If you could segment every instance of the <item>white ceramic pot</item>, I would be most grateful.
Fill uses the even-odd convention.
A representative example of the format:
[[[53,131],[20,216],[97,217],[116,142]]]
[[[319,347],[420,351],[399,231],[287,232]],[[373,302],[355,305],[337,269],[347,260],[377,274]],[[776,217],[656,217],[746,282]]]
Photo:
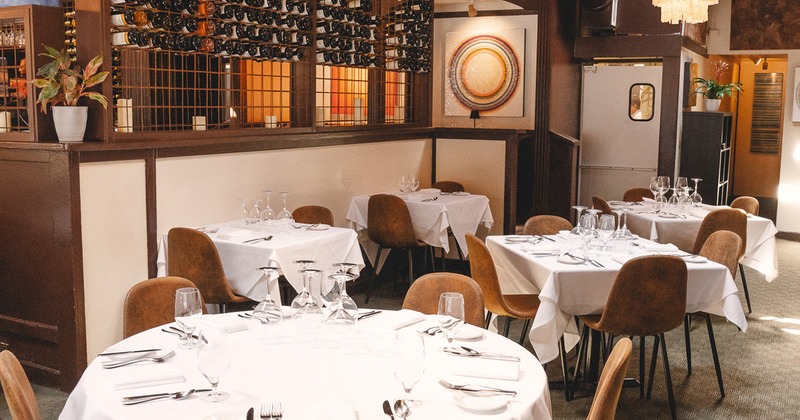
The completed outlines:
[[[54,124],[59,142],[79,142],[83,141],[87,122],[88,106],[53,106],[52,111]]]
[[[706,112],[718,112],[721,103],[721,99],[712,99],[706,98],[705,101],[705,108]]]

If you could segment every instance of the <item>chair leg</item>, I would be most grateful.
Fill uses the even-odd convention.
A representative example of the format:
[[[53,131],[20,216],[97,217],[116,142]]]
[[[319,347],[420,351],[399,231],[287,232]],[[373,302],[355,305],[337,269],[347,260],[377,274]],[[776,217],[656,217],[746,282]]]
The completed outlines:
[[[740,275],[742,280],[743,290],[745,294],[746,301],[748,308],[748,313],[752,313],[751,303],[750,300],[749,293],[747,285],[745,273],[743,265],[739,262],[739,269]]]
[[[705,315],[710,344],[718,382],[721,398],[724,398],[725,396],[724,388],[719,359],[716,347],[714,334],[711,320],[710,315],[706,313]]]
[[[589,326],[584,325],[581,335],[578,350],[575,369],[573,373],[573,379],[572,384],[570,388],[569,395],[569,399],[574,399],[575,389],[577,385],[578,375],[582,368],[581,366],[585,364],[585,353],[587,346],[587,339],[589,332]]]
[[[492,317],[493,314],[489,311],[487,311],[486,316],[485,323],[485,327],[487,330],[490,326],[491,321]]]
[[[660,334],[661,345],[661,349],[663,354],[665,374],[670,407],[672,419],[674,420],[677,418],[676,413],[676,408],[672,383],[671,375],[669,366],[667,350],[665,342],[665,338],[663,333]]]
[[[432,246],[428,246],[430,261],[430,268],[431,268],[430,272],[435,272],[435,248]],[[427,269],[428,265],[426,260],[426,264],[425,266],[427,271]]]
[[[503,332],[503,336],[507,338],[508,338],[512,319],[511,317],[505,317],[505,323]]]
[[[379,245],[375,261],[374,269],[368,286],[365,298],[365,303],[368,303],[371,294],[372,288],[376,278],[379,274],[379,264],[383,248]]]
[[[691,355],[690,330],[691,316],[686,313],[684,321],[685,345],[686,356],[687,362],[687,375],[691,375],[692,372]]]
[[[414,280],[413,265],[413,257],[411,248],[410,247],[407,251],[408,267],[408,286],[410,287],[412,284]]]
[[[660,340],[660,336],[655,336],[654,339],[653,351],[651,361],[646,398],[648,401],[651,397],[653,380],[654,380],[655,370],[658,352],[658,349]]]
[[[526,319],[523,325],[522,331],[520,336],[519,343],[520,346],[523,346],[525,338],[527,334],[530,327],[531,321],[531,319]]]
[[[220,314],[226,313],[227,311],[227,304],[223,302],[218,304],[218,309]]]
[[[641,335],[640,339],[640,343],[639,370],[639,377],[640,399],[644,397],[644,375],[645,355],[645,351],[646,337]]]
[[[559,340],[559,349],[561,365],[565,398],[566,401],[570,401],[570,389],[568,385],[568,368],[567,364],[566,355],[565,343],[563,337]]]

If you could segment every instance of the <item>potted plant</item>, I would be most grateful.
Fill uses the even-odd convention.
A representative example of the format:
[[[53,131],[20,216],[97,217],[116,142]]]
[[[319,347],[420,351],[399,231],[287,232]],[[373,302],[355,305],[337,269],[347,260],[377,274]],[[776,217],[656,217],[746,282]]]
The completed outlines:
[[[706,111],[712,112],[716,112],[719,108],[722,99],[726,96],[732,96],[737,93],[742,91],[741,83],[737,82],[733,82],[726,84],[720,83],[716,80],[720,80],[722,75],[728,68],[728,63],[721,61],[714,62],[716,79],[706,79],[698,77],[692,80],[697,86],[694,92],[702,94],[705,98],[705,105]]]
[[[52,106],[54,122],[59,141],[64,142],[82,142],[86,127],[88,107],[78,105],[80,98],[85,97],[99,102],[103,107],[107,109],[107,98],[101,93],[86,90],[101,83],[109,76],[107,71],[97,72],[104,61],[101,55],[95,56],[82,70],[80,66],[73,64],[68,53],[64,50],[59,51],[49,46],[43,46],[47,51],[38,55],[52,58],[52,61],[41,66],[37,72],[38,79],[33,80],[33,85],[41,89],[37,98],[37,103],[41,105],[41,111],[47,115],[48,105]]]

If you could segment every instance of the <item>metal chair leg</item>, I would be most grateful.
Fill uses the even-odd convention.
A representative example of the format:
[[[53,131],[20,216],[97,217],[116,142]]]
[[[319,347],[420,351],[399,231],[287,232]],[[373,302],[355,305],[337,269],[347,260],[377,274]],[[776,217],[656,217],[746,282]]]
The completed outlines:
[[[574,395],[579,373],[581,370],[581,366],[584,365],[585,367],[585,353],[587,346],[587,340],[589,332],[589,326],[584,325],[581,335],[578,350],[575,369],[573,373],[573,379],[571,387],[570,386],[569,397],[570,399],[574,399]]]
[[[645,355],[645,351],[646,337],[641,335],[640,339],[640,343],[639,372],[639,379],[640,399],[644,397],[644,375]]]
[[[223,302],[218,304],[218,309],[220,314],[228,312],[227,311],[227,304]]]
[[[667,350],[665,342],[665,338],[663,332],[660,335],[662,354],[663,352],[663,357],[665,373],[669,401],[672,419],[676,420],[676,408],[672,383],[671,374],[669,366]]]
[[[408,268],[408,286],[410,287],[412,284],[414,280],[413,265],[413,258],[412,251],[410,248],[407,250]]]
[[[690,333],[690,328],[691,318],[690,314],[686,314],[684,321],[685,345],[686,356],[687,362],[687,376],[692,374],[691,352]]]
[[[562,337],[559,342],[559,349],[560,357],[563,379],[564,392],[566,401],[570,401],[570,389],[568,385],[568,369],[566,357],[565,343],[562,335]]]
[[[743,265],[739,262],[739,269],[740,275],[742,280],[743,290],[745,294],[746,301],[748,308],[748,313],[752,313],[751,303],[750,300],[749,293],[747,285],[745,273]]]
[[[714,334],[711,320],[710,315],[706,313],[705,315],[707,328],[709,336],[710,344],[718,382],[721,398],[724,398],[725,396],[723,381],[721,372],[721,368],[717,351],[716,347]]]
[[[511,317],[503,317],[507,319],[505,319],[505,323],[503,332],[503,336],[507,338],[508,338],[512,319]]]
[[[490,326],[491,321],[492,317],[493,314],[489,311],[486,311],[485,327],[487,330]]]
[[[655,341],[654,342],[649,375],[648,382],[646,397],[648,400],[651,398],[652,388],[655,372],[656,363],[657,359],[660,336],[654,336]]]
[[[375,262],[374,268],[366,294],[365,299],[365,303],[368,303],[371,294],[372,288],[376,278],[379,274],[379,265],[380,259],[383,249],[380,245],[379,245],[376,257]]]
[[[526,319],[524,323],[519,341],[519,346],[523,346],[525,338],[527,334],[530,327],[531,321],[531,319]]]

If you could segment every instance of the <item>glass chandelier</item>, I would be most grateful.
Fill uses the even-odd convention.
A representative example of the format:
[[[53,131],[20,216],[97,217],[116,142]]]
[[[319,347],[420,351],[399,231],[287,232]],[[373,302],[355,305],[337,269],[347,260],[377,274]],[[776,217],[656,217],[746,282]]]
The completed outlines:
[[[718,0],[653,0],[653,5],[661,8],[661,22],[673,24],[677,24],[681,21],[688,23],[700,23],[708,20],[708,7],[712,5],[718,4]]]

